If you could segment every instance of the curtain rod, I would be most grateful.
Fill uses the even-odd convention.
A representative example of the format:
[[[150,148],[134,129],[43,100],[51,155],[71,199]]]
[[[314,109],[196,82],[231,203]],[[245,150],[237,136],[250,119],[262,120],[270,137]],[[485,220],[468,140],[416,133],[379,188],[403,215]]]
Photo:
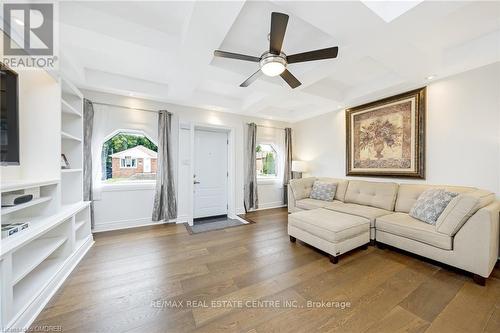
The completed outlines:
[[[128,109],[140,111],[157,113],[160,111],[158,110],[154,110],[138,108],[131,107],[119,105],[106,103],[96,102],[92,102],[92,104],[99,105],[115,107]]]
[[[256,124],[257,127],[269,128],[281,130],[285,130],[285,128],[275,127],[271,126],[261,125]],[[251,124],[252,123],[247,123],[247,125]]]

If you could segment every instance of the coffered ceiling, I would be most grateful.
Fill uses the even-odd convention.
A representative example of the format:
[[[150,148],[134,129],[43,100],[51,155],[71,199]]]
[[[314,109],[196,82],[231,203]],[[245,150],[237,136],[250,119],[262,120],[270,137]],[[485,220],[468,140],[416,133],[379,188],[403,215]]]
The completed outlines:
[[[414,1],[410,4],[388,2],[373,6],[360,1],[249,1],[193,2],[151,1],[68,1],[60,3],[60,46],[63,72],[83,88],[134,96],[221,111],[289,121],[296,121],[426,84],[426,77],[433,75],[438,79],[500,60],[500,2],[458,2]],[[339,45],[338,59],[288,65],[289,69],[303,84],[293,91],[280,77],[264,77],[245,89],[238,85],[258,69],[258,64],[229,59],[213,58],[213,51],[217,49],[258,56],[268,49],[269,18],[274,10],[290,15],[283,47],[285,53],[290,54]]]

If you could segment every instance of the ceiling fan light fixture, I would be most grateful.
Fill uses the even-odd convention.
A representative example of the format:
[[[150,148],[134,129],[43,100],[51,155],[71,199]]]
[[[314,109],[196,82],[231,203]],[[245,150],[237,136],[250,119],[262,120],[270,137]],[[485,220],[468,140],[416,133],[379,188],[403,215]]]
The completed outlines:
[[[279,56],[269,56],[263,58],[260,63],[261,69],[264,74],[271,77],[277,76],[281,74],[285,71],[286,67],[286,61],[283,57]]]

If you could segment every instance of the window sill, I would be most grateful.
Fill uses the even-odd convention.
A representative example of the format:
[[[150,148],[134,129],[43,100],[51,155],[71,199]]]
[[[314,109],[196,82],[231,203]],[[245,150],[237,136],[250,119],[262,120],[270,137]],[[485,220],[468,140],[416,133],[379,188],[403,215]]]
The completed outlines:
[[[147,190],[152,190],[155,188],[156,182],[157,181],[144,181],[140,182],[126,182],[110,184],[102,183],[102,192],[123,191]]]

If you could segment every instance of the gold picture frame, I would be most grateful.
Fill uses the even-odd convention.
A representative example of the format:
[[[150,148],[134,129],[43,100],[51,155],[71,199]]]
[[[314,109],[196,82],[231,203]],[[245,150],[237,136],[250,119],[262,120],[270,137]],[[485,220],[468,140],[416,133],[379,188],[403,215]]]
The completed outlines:
[[[425,179],[425,125],[426,109],[426,87],[421,88],[351,108],[346,110],[346,172],[347,176],[404,177]]]

